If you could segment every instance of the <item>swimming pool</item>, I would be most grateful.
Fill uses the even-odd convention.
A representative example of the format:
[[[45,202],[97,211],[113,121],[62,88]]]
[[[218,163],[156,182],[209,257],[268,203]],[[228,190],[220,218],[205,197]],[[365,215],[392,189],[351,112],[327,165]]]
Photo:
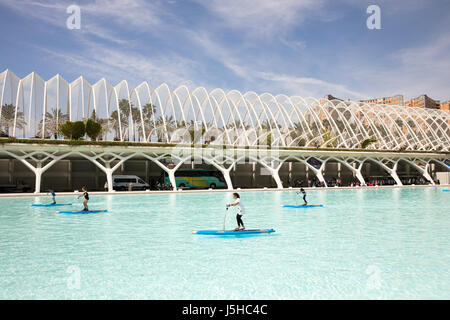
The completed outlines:
[[[108,209],[107,213],[83,215],[60,215],[55,213],[58,208],[31,208],[30,204],[49,202],[47,198],[0,198],[0,299],[310,299],[357,298],[386,299],[450,298],[450,197],[440,188],[374,189],[368,190],[307,190],[310,204],[325,204],[324,208],[292,209],[281,207],[286,204],[295,204],[296,192],[241,192],[241,198],[245,202],[247,214],[244,218],[247,228],[274,228],[276,233],[253,236],[221,237],[192,235],[192,230],[221,228],[225,212],[225,203],[232,201],[230,193],[126,195],[91,196],[90,209]],[[58,202],[74,203],[68,210],[82,208],[81,199],[77,201],[74,196],[57,197]],[[235,227],[234,215],[229,213],[228,228]]]

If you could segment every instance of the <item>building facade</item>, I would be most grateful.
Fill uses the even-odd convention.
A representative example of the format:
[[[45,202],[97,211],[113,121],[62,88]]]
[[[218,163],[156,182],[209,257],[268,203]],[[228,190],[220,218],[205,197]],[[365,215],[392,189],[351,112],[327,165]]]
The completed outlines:
[[[404,100],[403,95],[394,95],[396,96],[388,97],[376,98],[364,100],[360,100],[359,102],[364,103],[375,104],[390,105],[403,106],[404,104]]]
[[[440,110],[449,111],[450,111],[450,101],[445,101],[447,102],[442,102],[440,105]]]
[[[440,101],[432,99],[425,94],[416,98],[406,101],[405,105],[411,107],[419,108],[436,109],[440,109]]]
[[[21,79],[7,70],[0,74],[0,134],[5,137],[29,139],[20,143],[2,143],[0,154],[4,163],[0,165],[8,169],[0,178],[10,183],[18,179],[14,168],[29,170],[34,177],[34,191],[39,192],[46,178],[56,164],[66,163],[69,168],[83,167],[81,163],[93,165],[99,173],[95,186],[106,184],[108,190],[112,192],[112,174],[126,171],[127,162],[138,161],[140,168],[148,168],[146,172],[166,172],[175,189],[175,171],[185,166],[210,166],[221,172],[229,188],[255,186],[274,186],[278,188],[294,186],[293,181],[317,179],[323,186],[343,177],[363,184],[375,178],[384,179],[400,186],[411,179],[411,172],[430,183],[434,183],[433,171],[447,170],[450,144],[450,112],[433,108],[399,108],[394,105],[347,101],[336,99],[319,99],[251,92],[242,93],[236,90],[226,92],[220,88],[209,91],[201,87],[193,89],[181,86],[173,90],[165,83],[153,89],[146,81],[132,88],[126,80],[114,86],[103,79],[92,85],[81,77],[70,83],[58,75],[46,81],[34,72]],[[94,114],[102,126],[101,145],[68,146],[60,135],[59,126],[66,121],[84,121]],[[68,189],[72,188],[79,171],[70,169],[77,174],[68,178]],[[33,139],[40,139],[40,145],[33,144]],[[139,145],[125,145],[133,141]]]

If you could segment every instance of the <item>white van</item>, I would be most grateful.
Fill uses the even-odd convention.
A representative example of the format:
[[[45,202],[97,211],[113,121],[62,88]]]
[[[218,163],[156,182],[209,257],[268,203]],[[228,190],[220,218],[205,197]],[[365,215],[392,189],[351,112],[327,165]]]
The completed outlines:
[[[142,190],[149,189],[150,185],[143,180],[137,176],[133,175],[114,175],[112,176],[113,180],[113,189],[115,190],[122,191],[126,191],[130,190],[130,186],[131,186],[131,190]]]

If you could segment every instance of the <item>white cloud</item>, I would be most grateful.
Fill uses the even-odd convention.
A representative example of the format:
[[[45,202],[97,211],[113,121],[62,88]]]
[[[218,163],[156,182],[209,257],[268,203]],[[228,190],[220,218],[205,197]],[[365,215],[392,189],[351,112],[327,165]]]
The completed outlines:
[[[81,6],[82,12],[92,16],[92,17],[105,18],[112,22],[117,24],[126,29],[132,29],[136,31],[146,32],[150,30],[161,23],[161,19],[163,16],[168,14],[157,1],[133,0],[95,0],[94,2]]]
[[[303,51],[307,47],[305,41],[294,40],[290,40],[283,38],[281,38],[280,41],[282,43],[295,51]]]
[[[156,28],[162,23],[161,17],[172,15],[166,11],[156,1],[132,0],[96,0],[87,4],[80,4],[81,12],[81,29],[73,31],[73,35],[78,36],[92,36],[118,44],[128,43],[129,41],[117,33],[128,33],[128,37],[132,38],[135,32],[144,32],[149,33],[156,32]],[[66,12],[67,7],[74,3],[71,1],[63,0],[52,3],[43,2],[31,0],[0,0],[0,4],[8,7],[24,15],[58,28],[66,28],[66,20],[69,15]],[[112,28],[107,28],[108,24]]]
[[[150,57],[139,54],[134,52],[111,48],[92,42],[86,46],[90,48],[80,53],[74,53],[70,51],[52,50],[40,47],[38,48],[48,55],[63,67],[66,72],[78,73],[82,69],[82,75],[89,78],[94,82],[104,77],[112,84],[114,85],[123,80],[128,80],[130,84],[135,86],[144,81],[148,81],[151,85],[156,87],[165,82],[173,88],[183,84],[193,88],[193,77],[196,67],[196,63],[191,60],[175,55],[156,56]]]
[[[217,61],[241,78],[245,79],[249,79],[248,69],[241,64],[240,64],[235,56],[236,56],[232,49],[229,49],[217,42],[211,39],[210,35],[205,31],[200,31],[192,32],[194,31],[185,30],[186,37],[202,50],[202,52],[209,56],[213,60]],[[238,50],[235,48],[236,52]]]
[[[321,7],[324,1],[322,0],[230,0],[226,1],[220,0],[211,0],[207,1],[197,0],[202,5],[225,21],[229,27],[241,29],[243,31],[258,35],[271,35],[276,34],[285,30],[293,25],[298,25],[306,19],[310,15],[313,10]]]
[[[370,97],[383,96],[396,93],[403,94],[407,99],[418,96],[422,94],[427,94],[431,97],[437,100],[448,100],[450,92],[449,88],[450,80],[450,75],[447,70],[450,70],[450,33],[445,33],[432,41],[425,43],[421,42],[419,46],[407,48],[396,51],[387,55],[386,66],[376,67],[369,65],[361,66],[353,65],[358,71],[358,76],[364,79],[364,88],[371,93]]]
[[[278,94],[278,91],[291,95],[322,96],[328,93],[332,93],[343,97],[362,98],[366,96],[362,93],[351,90],[340,84],[335,84],[311,77],[306,77],[282,74],[276,74],[269,69],[274,66],[266,61],[263,66],[259,65],[254,61],[246,59],[241,56],[236,48],[229,48],[211,39],[206,32],[198,33],[188,33],[191,40],[195,42],[201,47],[202,51],[208,54],[210,58],[216,60],[239,77],[246,81],[248,86],[251,86],[253,90],[265,91]]]
[[[276,84],[280,88],[287,92],[287,94],[294,95],[299,95],[316,97],[320,97],[328,93],[345,98],[350,97],[354,99],[366,97],[366,95],[362,93],[347,88],[344,85],[332,83],[319,79],[311,77],[303,77],[280,74],[276,74],[268,72],[257,72],[258,79],[266,80]]]

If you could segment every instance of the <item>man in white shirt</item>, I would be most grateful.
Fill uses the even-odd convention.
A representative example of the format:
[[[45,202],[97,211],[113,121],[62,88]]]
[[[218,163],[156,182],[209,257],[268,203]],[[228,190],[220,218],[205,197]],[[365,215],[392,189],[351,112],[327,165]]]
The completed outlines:
[[[237,208],[237,213],[236,217],[238,226],[235,230],[236,231],[241,230],[245,230],[245,228],[244,224],[242,220],[242,216],[244,215],[245,211],[245,209],[240,199],[240,197],[238,193],[233,193],[233,198],[236,200],[234,201],[236,202],[227,204],[227,207],[234,206],[238,207]]]

